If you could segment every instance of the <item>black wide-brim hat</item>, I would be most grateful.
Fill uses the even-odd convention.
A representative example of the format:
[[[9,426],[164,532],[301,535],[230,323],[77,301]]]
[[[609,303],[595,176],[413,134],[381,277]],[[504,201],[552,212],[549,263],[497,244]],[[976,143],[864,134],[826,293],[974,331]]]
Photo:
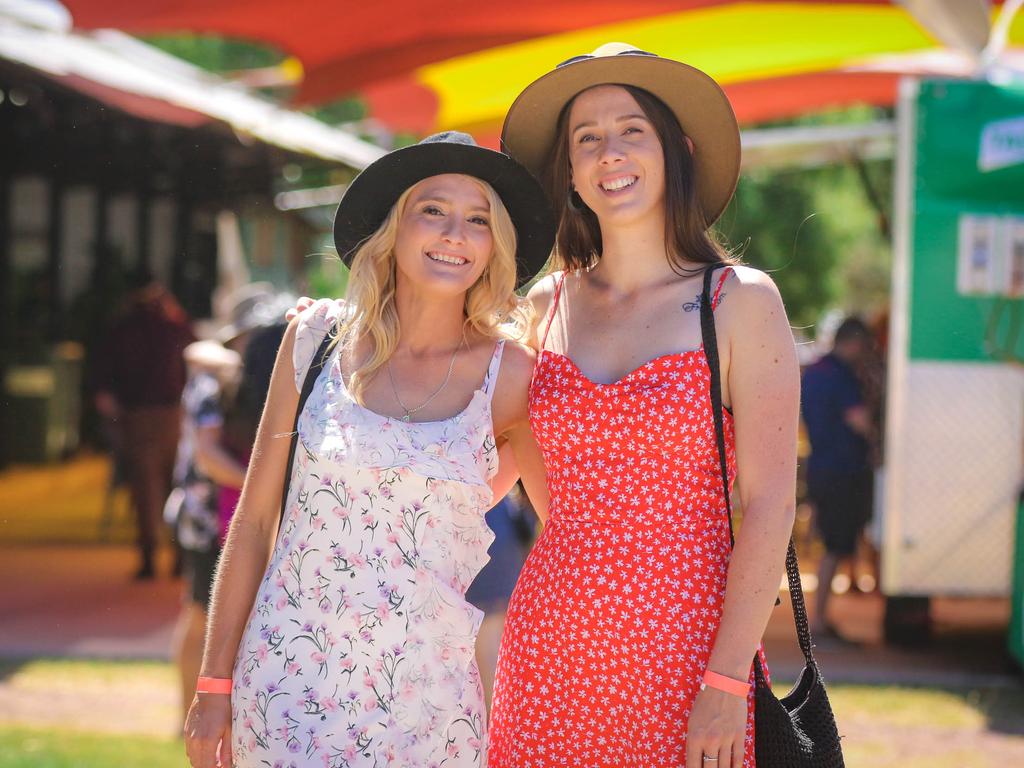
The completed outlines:
[[[410,187],[429,177],[445,174],[464,174],[488,183],[499,196],[508,212],[516,232],[517,288],[541,271],[549,256],[555,239],[556,223],[545,193],[530,171],[504,153],[481,147],[466,133],[450,131],[429,136],[417,144],[391,152],[371,164],[353,180],[339,205],[334,222],[334,238],[337,251],[346,265],[350,265],[360,244],[378,229],[399,197]]]
[[[555,141],[558,119],[563,108],[582,91],[600,85],[630,85],[647,91],[661,100],[677,118],[685,134],[693,141],[696,190],[708,224],[715,222],[728,205],[738,182],[741,152],[739,128],[733,109],[723,90],[709,75],[687,64],[646,52],[624,43],[606,43],[592,53],[573,57],[527,86],[517,98],[507,114],[502,133],[502,148],[536,174],[543,174]]]

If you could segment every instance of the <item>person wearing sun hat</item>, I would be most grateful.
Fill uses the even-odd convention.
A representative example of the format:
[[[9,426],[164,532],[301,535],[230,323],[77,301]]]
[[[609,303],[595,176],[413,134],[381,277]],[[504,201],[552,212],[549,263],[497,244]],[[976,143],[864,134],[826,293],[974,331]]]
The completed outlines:
[[[488,765],[492,768],[635,765],[698,768],[752,768],[754,761],[752,662],[777,593],[795,508],[795,466],[799,376],[793,340],[779,292],[765,273],[740,265],[709,231],[733,198],[740,167],[739,133],[734,112],[718,83],[694,67],[617,42],[562,63],[526,87],[509,109],[502,135],[503,149],[541,177],[559,221],[553,262],[558,270],[532,286],[538,358],[530,393],[530,416],[548,480],[550,514],[510,600],[494,688]],[[719,458],[712,403],[712,367],[720,372],[726,456]],[[743,526],[732,549],[727,491],[734,479],[744,510]],[[703,345],[708,321],[718,342]],[[520,467],[528,488],[532,467]]]
[[[534,82],[519,95],[507,114],[502,131],[503,148],[521,162],[539,179],[549,175],[559,116],[572,98],[588,88],[601,84],[616,83],[643,89],[659,99],[677,119],[685,135],[700,150],[693,153],[694,181],[708,226],[719,218],[733,196],[739,177],[741,153],[739,128],[732,108],[722,88],[707,74],[689,65],[642,51],[624,43],[607,43],[590,54],[573,57]]]
[[[524,167],[501,153],[479,147],[467,134],[445,133],[391,153],[369,166],[351,184],[335,215],[337,252],[350,268],[346,301],[320,300],[292,320],[282,343],[242,495],[228,532],[211,602],[210,627],[202,670],[185,729],[187,754],[194,768],[211,768],[219,761],[241,768],[280,764],[368,766],[484,766],[487,724],[474,645],[482,614],[465,600],[466,588],[486,562],[492,537],[483,513],[511,487],[517,467],[498,460],[497,442],[507,443],[520,467],[540,461],[529,430],[526,396],[536,354],[515,340],[529,330],[529,306],[513,289],[545,264],[554,238],[554,220],[541,188]],[[288,467],[289,439],[294,431],[295,461]],[[298,417],[300,391],[309,393]]]
[[[352,182],[337,211],[334,223],[335,247],[346,265],[351,265],[358,246],[377,229],[401,194],[416,183],[431,176],[446,174],[464,174],[486,182],[495,190],[511,218],[517,239],[516,258],[516,286],[526,283],[543,267],[549,256],[554,225],[550,207],[537,197],[541,191],[532,171],[503,153],[478,146],[472,136],[464,132],[447,131],[429,136],[417,144],[393,151],[369,166]]]

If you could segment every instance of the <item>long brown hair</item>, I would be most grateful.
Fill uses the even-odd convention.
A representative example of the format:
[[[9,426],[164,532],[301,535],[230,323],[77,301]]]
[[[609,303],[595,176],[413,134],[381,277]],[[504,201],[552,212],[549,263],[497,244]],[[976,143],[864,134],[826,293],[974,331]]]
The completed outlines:
[[[670,265],[678,274],[689,274],[684,265],[688,261],[704,264],[735,263],[736,259],[712,235],[697,195],[693,157],[686,142],[686,137],[674,113],[658,98],[646,90],[628,85],[620,85],[634,98],[654,129],[663,149],[665,169],[666,245]],[[572,189],[571,178],[569,115],[576,96],[561,109],[558,120],[555,141],[549,153],[545,182],[559,222],[554,255],[555,266],[572,271],[592,267],[600,260],[602,249],[601,231],[597,216],[582,201]],[[570,194],[574,202],[570,206]]]

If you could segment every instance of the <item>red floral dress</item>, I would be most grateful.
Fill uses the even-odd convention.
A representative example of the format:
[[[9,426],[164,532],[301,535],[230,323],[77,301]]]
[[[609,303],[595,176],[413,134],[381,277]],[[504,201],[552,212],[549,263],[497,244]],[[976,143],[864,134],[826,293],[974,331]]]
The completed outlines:
[[[720,623],[730,552],[730,538],[709,393],[709,373],[703,348],[657,357],[610,385],[593,383],[568,357],[542,348],[530,393],[531,425],[544,455],[551,498],[548,521],[523,570],[510,602],[495,682],[488,761],[490,768],[565,766],[684,766],[687,721]],[[735,476],[734,430],[731,413],[724,417],[730,484]],[[753,768],[753,696],[749,698],[744,768]],[[558,281],[548,329],[558,306],[564,274]],[[727,269],[719,279],[712,304],[716,307]]]

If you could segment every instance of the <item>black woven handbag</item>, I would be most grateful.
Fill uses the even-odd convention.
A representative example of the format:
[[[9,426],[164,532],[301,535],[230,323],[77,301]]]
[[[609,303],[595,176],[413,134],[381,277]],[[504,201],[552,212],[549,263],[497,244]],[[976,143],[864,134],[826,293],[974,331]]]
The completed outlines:
[[[755,692],[755,762],[758,768],[844,768],[839,734],[817,663],[812,655],[812,646],[794,542],[791,538],[788,546],[786,568],[798,639],[806,663],[794,688],[780,700],[775,696],[767,680],[758,653],[754,658]],[[705,270],[700,307],[702,339],[710,372],[710,391],[724,491],[730,525],[730,541],[733,542],[732,517],[722,411],[721,378],[711,294],[712,267]]]

